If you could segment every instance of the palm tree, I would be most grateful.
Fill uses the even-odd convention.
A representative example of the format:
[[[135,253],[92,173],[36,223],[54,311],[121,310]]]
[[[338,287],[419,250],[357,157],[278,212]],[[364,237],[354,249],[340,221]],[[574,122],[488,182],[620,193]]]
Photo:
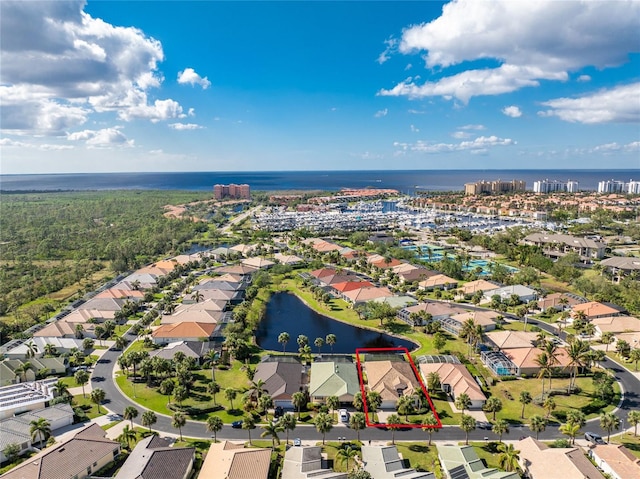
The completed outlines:
[[[605,412],[600,415],[600,427],[604,430],[606,430],[608,434],[607,438],[607,442],[611,441],[610,440],[610,436],[612,431],[620,428],[621,420],[614,414],[610,412]]]
[[[350,461],[358,456],[358,451],[350,446],[346,446],[339,449],[336,454],[336,458],[339,463],[346,462],[346,471],[349,472],[349,465]]]
[[[223,420],[217,416],[209,416],[206,421],[206,430],[209,432],[213,432],[214,442],[217,442],[217,433],[223,428],[224,424]]]
[[[302,392],[298,391],[292,395],[292,401],[295,408],[297,409],[298,413],[298,419],[300,419],[302,407],[307,404],[306,395]]]
[[[52,344],[48,343],[44,345],[44,354],[47,356],[54,356],[57,354],[57,350],[55,346]]]
[[[324,344],[324,339],[321,337],[319,337],[314,340],[314,344],[318,349],[318,354],[321,354],[321,349]]]
[[[255,429],[255,421],[252,415],[248,413],[244,418],[242,422],[242,429],[244,429],[248,431],[249,441],[249,445],[252,445],[251,433],[251,429]]]
[[[408,415],[415,411],[414,404],[414,400],[412,396],[401,396],[397,402],[397,409],[399,414],[405,415],[405,421],[408,421]]]
[[[215,381],[215,369],[217,365],[219,360],[219,356],[218,352],[212,349],[207,352],[204,356],[205,362],[205,366],[206,364],[210,365],[211,369],[212,381]]]
[[[551,413],[556,407],[556,403],[552,396],[549,395],[544,401],[542,406],[546,411],[546,417],[548,418]]]
[[[100,408],[100,404],[105,400],[106,394],[104,390],[100,388],[96,388],[91,391],[90,396],[91,401],[97,405],[98,413],[101,414]]]
[[[257,401],[266,391],[264,387],[265,383],[261,378],[256,381],[252,381],[249,388],[248,393],[252,398]]]
[[[151,432],[151,426],[157,422],[157,417],[155,413],[153,411],[147,410],[142,415],[141,419],[142,425],[147,427],[149,428],[149,432]]]
[[[52,387],[56,389],[56,395],[59,397],[67,397],[71,404],[72,397],[69,393],[68,389],[69,389],[68,385],[63,381],[62,380],[58,380],[57,382],[52,385]]]
[[[122,431],[122,433],[118,436],[117,440],[122,444],[126,444],[127,448],[131,451],[131,441],[135,442],[137,438],[137,434],[134,429],[129,427],[129,425],[125,425]]]
[[[565,435],[571,438],[571,444],[574,445],[575,443],[575,438],[578,434],[581,427],[580,425],[572,422],[568,422],[563,424],[559,427],[560,432]]]
[[[547,341],[544,345],[544,350],[548,358],[549,364],[549,370],[548,374],[549,380],[549,390],[551,390],[552,378],[553,373],[554,369],[559,362],[558,357],[559,352],[557,350],[557,344]]]
[[[29,359],[34,358],[39,351],[37,345],[32,341],[28,341],[30,342],[25,343],[27,350],[25,354],[26,358]]]
[[[186,423],[186,418],[183,413],[179,412],[177,412],[173,414],[172,419],[172,427],[180,429],[179,430],[180,440],[182,441],[183,439],[181,430],[182,428]]]
[[[484,410],[488,412],[493,412],[493,421],[497,420],[496,419],[496,413],[502,409],[502,402],[499,398],[495,396],[490,396],[485,403]]]
[[[221,387],[220,386],[217,382],[213,381],[207,384],[207,392],[212,395],[213,399],[214,406],[216,406],[216,394],[220,392],[221,391]]]
[[[629,356],[629,360],[634,363],[635,367],[635,371],[638,371],[638,363],[640,360],[640,348],[635,348],[630,351]]]
[[[182,406],[182,402],[189,396],[189,393],[186,387],[181,384],[178,384],[173,390],[173,396],[176,402],[181,406]]]
[[[235,389],[231,388],[226,388],[225,391],[225,397],[230,403],[230,410],[234,409],[233,405],[233,401],[235,400],[237,396],[237,392]]]
[[[531,394],[527,391],[521,391],[519,397],[519,401],[522,405],[521,416],[521,418],[524,418],[525,408],[526,405],[531,403],[532,402],[532,398]]]
[[[429,412],[426,416],[423,421],[423,425],[422,430],[427,432],[429,435],[429,440],[428,445],[431,446],[432,440],[432,436],[433,432],[438,432],[438,422],[433,412]]]
[[[28,361],[27,361],[23,363],[22,363],[14,369],[15,374],[19,376],[21,380],[21,382],[25,382],[26,380],[26,375],[27,371],[32,370],[34,369],[32,363]]]
[[[37,437],[41,438],[40,439],[40,449],[42,449],[43,442],[51,436],[51,426],[49,421],[41,417],[37,419],[30,422],[30,433],[32,441]]]
[[[373,413],[380,407],[382,403],[382,399],[380,393],[373,391],[368,391],[366,395],[366,401],[368,406],[371,413]]]
[[[546,429],[546,419],[540,415],[533,415],[530,419],[529,427],[532,432],[535,432],[536,436],[536,440],[538,439],[538,435]]]
[[[501,444],[503,434],[507,433],[508,434],[509,433],[509,429],[508,424],[505,420],[501,419],[497,419],[492,427],[492,432],[499,436],[499,441]]]
[[[325,339],[325,343],[330,346],[331,350],[332,355],[333,353],[333,347],[336,343],[337,342],[337,338],[335,334],[330,333],[330,334],[327,335]]]
[[[263,430],[261,434],[262,438],[270,436],[272,440],[272,449],[275,449],[276,444],[280,445],[280,440],[278,434],[279,433],[284,431],[284,429],[279,421],[275,423],[268,423],[262,426]]]
[[[258,406],[261,412],[264,412],[266,421],[270,420],[269,419],[268,413],[270,409],[274,407],[274,403],[273,399],[270,395],[265,393],[259,398],[258,402]]]
[[[366,427],[366,422],[365,418],[364,413],[360,412],[356,412],[351,414],[349,418],[349,427],[357,432],[357,440],[360,441],[360,431]]]
[[[288,332],[281,332],[278,336],[278,342],[282,344],[283,346],[283,354],[287,353],[286,352],[286,345],[290,340],[290,336]]]
[[[533,361],[538,365],[540,369],[539,368],[538,378],[542,380],[542,396],[544,399],[545,380],[545,376],[551,374],[551,367],[549,359],[546,352],[541,352]]]
[[[285,414],[280,420],[281,424],[286,434],[286,441],[288,445],[289,431],[294,431],[297,425],[297,420],[294,414]]]
[[[125,420],[129,420],[131,425],[132,430],[133,428],[133,419],[137,417],[139,413],[139,411],[133,406],[127,406],[124,410],[123,416]]]
[[[463,415],[464,415],[464,411],[470,407],[471,405],[471,400],[469,396],[465,393],[461,393],[456,397],[455,402],[455,407],[460,410]]]
[[[331,410],[332,410],[332,420],[336,421],[335,420],[335,410],[338,408],[339,404],[339,398],[336,396],[331,396],[327,398],[326,397],[325,403],[327,407]]]
[[[402,419],[396,414],[390,414],[387,419],[387,426],[390,430],[391,428],[392,436],[392,445],[395,445],[395,430],[399,427],[398,425],[402,423]]]
[[[428,391],[432,394],[440,390],[441,388],[441,379],[439,373],[434,371],[427,374],[427,385]]]
[[[460,422],[460,427],[465,433],[465,444],[468,445],[468,433],[476,429],[476,422],[475,418],[469,415],[462,414]]]
[[[326,433],[330,431],[333,427],[333,421],[331,417],[326,413],[321,412],[316,415],[314,420],[314,424],[318,432],[323,435],[323,446],[325,443]]]
[[[170,404],[170,399],[174,389],[175,389],[175,383],[173,379],[169,378],[167,378],[160,383],[159,390],[160,394],[167,396],[167,404]]]
[[[638,436],[637,435],[637,427],[640,422],[640,411],[638,410],[633,410],[628,413],[627,419],[630,425],[634,426],[634,437]]]
[[[120,350],[124,349],[127,345],[128,344],[128,340],[122,336],[119,336],[115,338],[115,344],[114,344],[116,349]]]
[[[508,472],[512,472],[516,470],[518,466],[519,456],[520,451],[515,449],[513,444],[506,444],[502,443],[498,445],[498,450],[500,451],[499,460],[499,464],[500,468]]]
[[[600,339],[601,343],[606,345],[605,353],[609,351],[608,350],[609,345],[613,343],[615,339],[613,333],[609,331],[603,333]]]
[[[579,340],[575,340],[570,342],[566,350],[569,361],[567,365],[568,368],[572,368],[572,372],[569,385],[569,391],[572,391],[575,383],[579,368],[585,365],[587,355],[590,350],[589,343]]]

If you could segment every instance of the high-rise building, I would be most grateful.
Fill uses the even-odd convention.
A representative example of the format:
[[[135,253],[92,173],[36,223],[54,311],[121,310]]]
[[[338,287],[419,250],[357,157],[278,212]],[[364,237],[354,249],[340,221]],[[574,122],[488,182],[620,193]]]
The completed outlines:
[[[570,193],[577,193],[579,190],[579,182],[577,181],[573,181],[569,180],[566,185],[566,191]]]
[[[565,183],[557,180],[550,180],[547,179],[543,180],[535,181],[533,185],[533,191],[536,193],[571,192],[569,193],[574,193],[578,191],[578,187],[579,185],[577,181],[569,181]]]
[[[625,183],[621,181],[613,180],[608,180],[604,181],[600,181],[598,184],[598,193],[617,193],[625,191]]]
[[[636,181],[630,180],[630,181],[627,185],[627,193],[630,194],[640,194],[640,181]]]
[[[215,200],[221,200],[226,198],[231,199],[251,199],[250,186],[247,184],[243,184],[239,185],[235,184],[231,184],[227,185],[218,184],[213,186],[214,196]]]
[[[475,195],[485,193],[498,193],[516,191],[524,191],[526,188],[526,182],[523,180],[518,180],[504,181],[499,179],[492,181],[487,181],[483,180],[473,183],[465,183],[465,195]]]

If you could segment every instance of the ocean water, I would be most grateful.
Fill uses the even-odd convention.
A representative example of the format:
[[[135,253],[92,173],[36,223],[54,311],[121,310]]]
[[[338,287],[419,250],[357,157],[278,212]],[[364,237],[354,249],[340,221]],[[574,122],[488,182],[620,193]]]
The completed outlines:
[[[317,190],[334,191],[344,188],[393,188],[409,194],[422,190],[443,191],[461,191],[467,182],[500,179],[504,180],[521,179],[527,181],[527,189],[532,189],[534,181],[541,180],[578,181],[581,190],[596,190],[599,181],[612,179],[621,181],[640,180],[640,169],[626,170],[413,170],[409,171],[387,170],[345,171],[222,172],[187,172],[171,173],[167,172],[72,174],[0,175],[0,192],[16,191],[97,190],[139,189],[146,190],[184,190],[203,191],[212,190],[213,184],[248,183],[252,190],[263,191],[288,190]]]

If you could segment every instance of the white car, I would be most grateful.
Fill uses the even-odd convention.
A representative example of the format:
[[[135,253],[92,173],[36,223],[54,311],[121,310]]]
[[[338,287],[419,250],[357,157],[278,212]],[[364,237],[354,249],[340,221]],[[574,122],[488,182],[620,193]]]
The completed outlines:
[[[345,409],[340,409],[338,412],[340,420],[340,422],[344,423],[348,423],[349,419],[349,414],[347,410]]]

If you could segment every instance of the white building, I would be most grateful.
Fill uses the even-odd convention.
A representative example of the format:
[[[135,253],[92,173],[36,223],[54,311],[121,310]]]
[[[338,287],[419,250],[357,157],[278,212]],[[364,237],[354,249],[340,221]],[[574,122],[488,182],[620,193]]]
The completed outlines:
[[[598,182],[598,193],[619,193],[625,191],[625,183],[621,181],[613,180],[606,180]]]

